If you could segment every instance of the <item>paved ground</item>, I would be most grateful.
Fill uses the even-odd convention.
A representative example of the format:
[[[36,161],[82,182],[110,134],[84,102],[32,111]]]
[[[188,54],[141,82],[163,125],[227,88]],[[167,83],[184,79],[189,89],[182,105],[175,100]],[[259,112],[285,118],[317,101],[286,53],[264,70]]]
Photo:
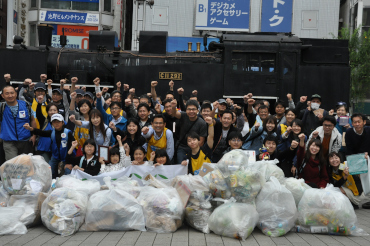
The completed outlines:
[[[300,246],[310,246],[308,245],[318,246],[331,245],[335,246],[342,245],[350,246],[359,245],[370,246],[370,236],[364,237],[355,237],[333,236],[313,234],[289,233],[283,237],[275,238],[271,238],[263,235],[261,231],[256,228],[250,237],[244,242],[231,238],[223,237],[213,234],[203,234],[187,226],[183,226],[180,230],[172,234],[159,234],[147,232],[130,231],[128,232],[81,232],[69,237],[62,237],[41,226],[35,228],[31,228],[26,235],[10,235],[0,236],[0,245],[28,245],[32,246],[41,245],[82,245],[91,246],[96,245],[109,246],[113,245],[138,246],[156,245],[157,246],[186,246],[190,245],[201,246],[205,245],[214,246],[238,246],[242,245],[255,246],[289,245]],[[370,210],[361,209],[356,211],[360,227],[370,234]]]

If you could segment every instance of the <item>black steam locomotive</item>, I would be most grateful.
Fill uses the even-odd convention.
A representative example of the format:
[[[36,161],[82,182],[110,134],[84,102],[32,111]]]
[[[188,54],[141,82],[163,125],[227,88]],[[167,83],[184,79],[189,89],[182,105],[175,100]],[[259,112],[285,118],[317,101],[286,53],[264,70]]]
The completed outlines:
[[[26,78],[30,78],[34,81],[38,81],[40,74],[45,73],[56,82],[61,78],[69,78],[75,76],[79,77],[79,84],[92,85],[92,80],[96,77],[100,77],[105,84],[112,85],[119,80],[135,88],[137,96],[150,91],[150,81],[157,80],[159,84],[157,88],[158,95],[163,95],[168,89],[168,81],[175,80],[175,88],[183,87],[189,95],[192,90],[197,89],[200,102],[204,99],[215,100],[221,98],[240,98],[250,91],[255,97],[273,100],[281,98],[285,101],[287,93],[292,93],[295,101],[299,100],[299,96],[304,95],[321,94],[324,108],[332,108],[337,101],[349,102],[350,76],[348,41],[342,40],[314,39],[299,38],[289,34],[278,34],[258,33],[256,34],[225,34],[220,38],[220,42],[211,42],[204,52],[189,51],[165,52],[165,39],[158,45],[157,41],[150,42],[151,39],[140,38],[140,52],[135,52],[109,48],[103,44],[92,47],[90,35],[90,50],[81,50],[62,48],[53,48],[43,44],[38,47],[26,47],[22,45],[16,45],[11,49],[0,49],[0,74],[10,73],[13,80],[22,81]]]

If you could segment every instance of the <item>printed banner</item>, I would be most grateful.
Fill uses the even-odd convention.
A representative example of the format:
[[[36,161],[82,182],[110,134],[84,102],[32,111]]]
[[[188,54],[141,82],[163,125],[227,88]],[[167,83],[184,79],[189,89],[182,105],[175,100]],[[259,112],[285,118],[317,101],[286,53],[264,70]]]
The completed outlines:
[[[141,180],[145,175],[150,174],[159,179],[171,179],[177,176],[182,175],[186,175],[188,171],[188,167],[181,165],[167,165],[155,167],[151,166],[140,166],[132,165],[127,168],[123,169],[119,171],[110,172],[101,174],[97,176],[92,176],[86,173],[79,170],[74,170],[70,173],[80,179],[94,179],[98,180],[102,184],[104,184],[103,177],[111,177],[112,179],[116,179],[125,176],[129,176],[131,175],[133,179],[137,180]]]
[[[92,24],[99,24],[99,14],[84,13],[72,12],[49,11],[40,11],[40,21],[61,22],[77,23]]]
[[[263,0],[262,5],[261,28],[261,32],[291,32],[292,26],[293,0]]]
[[[67,37],[67,43],[66,48],[81,49],[88,49],[89,47],[89,31],[94,30],[98,31],[98,26],[87,26],[71,25],[67,25],[51,24],[54,28],[53,32],[52,33],[52,47],[61,48],[60,41],[60,35],[64,34],[63,33],[62,31],[64,27],[64,33]]]
[[[240,31],[249,31],[250,5],[250,0],[197,0],[196,9],[196,30],[217,30]]]

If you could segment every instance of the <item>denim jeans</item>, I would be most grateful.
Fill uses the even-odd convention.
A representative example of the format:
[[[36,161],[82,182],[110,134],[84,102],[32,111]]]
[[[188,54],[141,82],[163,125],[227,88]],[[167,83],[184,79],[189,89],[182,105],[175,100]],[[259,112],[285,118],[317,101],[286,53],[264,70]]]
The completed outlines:
[[[174,164],[181,164],[181,163],[184,159],[186,155],[190,150],[190,148],[188,147],[185,148],[181,146],[179,146],[177,150],[177,163]]]
[[[56,159],[53,157],[51,157],[51,160],[49,162],[50,168],[51,166],[52,174],[52,178],[55,179],[58,175],[58,165],[60,161],[61,163],[61,161]]]

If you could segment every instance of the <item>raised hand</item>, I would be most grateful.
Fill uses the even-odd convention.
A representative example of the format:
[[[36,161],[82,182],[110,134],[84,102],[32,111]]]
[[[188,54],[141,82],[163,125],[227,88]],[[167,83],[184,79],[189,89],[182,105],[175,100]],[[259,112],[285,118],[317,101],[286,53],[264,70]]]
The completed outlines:
[[[287,96],[287,100],[290,101],[292,100],[292,94],[288,93]]]
[[[148,127],[143,127],[142,130],[142,132],[144,135],[148,133],[149,129]]]
[[[298,142],[294,140],[293,140],[291,144],[291,148],[294,149],[298,147]]]
[[[205,121],[208,125],[212,125],[213,124],[213,120],[212,117],[207,117],[206,116]]]
[[[182,88],[178,88],[177,91],[179,95],[183,95],[184,91],[185,90],[181,87]]]
[[[74,141],[72,141],[72,147],[75,148],[78,146],[78,141],[76,140]]]
[[[95,86],[99,86],[100,84],[100,79],[101,78],[97,77],[93,80],[93,82]]]
[[[306,102],[307,98],[307,96],[301,96],[300,99],[301,104],[302,103]]]
[[[77,77],[73,77],[72,76],[71,81],[72,84],[76,84],[78,82],[78,78]]]
[[[175,99],[171,101],[171,106],[174,108],[178,107],[177,106],[177,100]]]
[[[75,115],[74,116],[73,114],[69,116],[69,120],[73,123],[75,123],[76,120]]]
[[[156,81],[152,81],[151,83],[151,87],[156,87],[158,84],[158,82]]]

